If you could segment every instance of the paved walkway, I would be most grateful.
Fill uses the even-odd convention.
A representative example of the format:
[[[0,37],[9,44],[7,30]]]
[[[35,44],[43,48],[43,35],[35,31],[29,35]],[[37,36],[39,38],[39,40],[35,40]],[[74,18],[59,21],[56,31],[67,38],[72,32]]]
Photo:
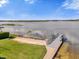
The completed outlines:
[[[50,45],[46,46],[47,47],[47,51],[48,51],[44,58],[45,59],[52,59],[55,55],[59,48],[62,43],[61,38],[62,34],[54,40]]]
[[[54,49],[50,47],[45,47],[47,48],[47,52],[45,56],[44,55],[44,59],[52,59],[54,53]]]

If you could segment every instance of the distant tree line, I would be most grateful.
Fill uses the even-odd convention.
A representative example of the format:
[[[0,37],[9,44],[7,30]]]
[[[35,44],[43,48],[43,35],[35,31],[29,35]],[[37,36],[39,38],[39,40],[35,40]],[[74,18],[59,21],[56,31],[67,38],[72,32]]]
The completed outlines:
[[[79,19],[75,19],[63,20],[65,19],[61,20],[62,19],[57,20],[51,19],[53,20],[48,19],[50,20],[0,20],[0,22],[43,22],[56,21],[79,21]]]

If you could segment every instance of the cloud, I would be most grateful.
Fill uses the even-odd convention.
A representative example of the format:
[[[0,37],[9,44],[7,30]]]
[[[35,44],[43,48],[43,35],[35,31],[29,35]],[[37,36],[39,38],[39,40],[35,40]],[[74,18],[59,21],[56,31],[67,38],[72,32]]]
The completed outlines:
[[[8,2],[8,0],[0,0],[0,7],[5,6]]]
[[[38,0],[25,0],[25,2],[28,2],[29,4],[33,4]]]
[[[66,8],[67,9],[79,10],[79,0],[65,0],[65,1],[62,6]]]

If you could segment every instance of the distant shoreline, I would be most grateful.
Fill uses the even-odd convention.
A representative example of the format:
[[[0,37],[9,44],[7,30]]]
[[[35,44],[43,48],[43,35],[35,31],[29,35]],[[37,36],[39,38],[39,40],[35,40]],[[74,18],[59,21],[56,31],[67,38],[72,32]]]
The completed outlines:
[[[56,21],[54,22],[59,21],[79,21],[79,19],[75,20],[0,20],[0,22],[49,22],[52,21],[50,22]]]

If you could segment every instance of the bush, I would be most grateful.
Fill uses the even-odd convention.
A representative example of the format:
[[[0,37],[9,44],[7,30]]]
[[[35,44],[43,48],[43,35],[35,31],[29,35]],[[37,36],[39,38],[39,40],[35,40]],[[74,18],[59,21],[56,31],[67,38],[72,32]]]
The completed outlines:
[[[16,37],[18,35],[12,34],[11,35],[10,33],[9,38],[13,38],[12,39]]]
[[[28,31],[26,35],[26,37],[33,38],[34,39],[38,39],[42,40],[46,39],[46,36],[43,32],[39,31]]]
[[[58,34],[51,34],[49,39],[48,39],[46,43],[47,43],[47,45],[51,44],[58,36]]]
[[[7,59],[4,57],[0,57],[0,59]]]
[[[0,39],[4,39],[9,37],[9,32],[0,32]]]

